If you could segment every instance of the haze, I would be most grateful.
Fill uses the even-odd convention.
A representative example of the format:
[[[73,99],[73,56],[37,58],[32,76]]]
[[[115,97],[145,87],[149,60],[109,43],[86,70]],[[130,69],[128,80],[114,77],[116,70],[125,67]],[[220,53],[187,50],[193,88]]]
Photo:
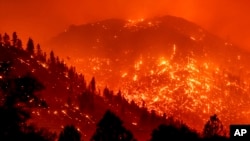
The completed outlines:
[[[75,1],[65,0],[58,1],[52,0],[35,0],[37,1],[29,0],[0,0],[0,7],[1,10],[0,15],[0,33],[6,32],[11,33],[16,30],[23,40],[25,40],[30,36],[37,42],[43,43],[66,29],[73,24],[77,25],[100,20],[111,18],[133,19],[140,18],[145,18],[164,15],[172,15],[182,17],[203,27],[209,31],[250,51],[249,41],[250,37],[249,32],[250,34],[250,15],[248,14],[250,11],[250,2],[246,0],[237,1],[231,0],[222,0],[218,1],[214,0],[205,0],[201,1],[197,0],[139,0],[91,0],[73,0]]]

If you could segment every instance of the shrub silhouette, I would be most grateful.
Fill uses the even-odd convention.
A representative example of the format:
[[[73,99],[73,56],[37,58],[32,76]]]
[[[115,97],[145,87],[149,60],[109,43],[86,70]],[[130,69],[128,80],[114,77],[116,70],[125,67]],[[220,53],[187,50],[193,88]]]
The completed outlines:
[[[197,141],[199,138],[197,133],[191,130],[185,125],[183,124],[178,127],[174,126],[176,125],[168,124],[170,125],[161,124],[157,129],[153,130],[150,141],[186,141],[184,140],[191,141]]]
[[[223,124],[222,123],[216,114],[215,114],[211,116],[210,117],[210,118],[205,125],[203,131],[203,136],[206,137],[221,136],[225,135],[224,134]]]
[[[216,114],[213,115],[209,117],[211,118],[207,121],[207,122],[204,127],[203,132],[204,141],[225,141],[229,140],[225,135],[225,131],[222,123]]]
[[[79,131],[78,133],[78,130],[72,125],[68,125],[64,127],[63,132],[62,130],[59,136],[59,140],[57,141],[80,141],[81,139],[81,135]]]

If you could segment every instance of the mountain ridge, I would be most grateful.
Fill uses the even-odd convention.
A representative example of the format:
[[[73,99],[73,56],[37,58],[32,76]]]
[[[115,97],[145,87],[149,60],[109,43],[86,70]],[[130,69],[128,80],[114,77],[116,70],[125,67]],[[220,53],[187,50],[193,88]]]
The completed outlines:
[[[72,63],[87,76],[96,76],[102,86],[108,85],[113,89],[121,89],[125,97],[130,100],[136,100],[137,104],[142,105],[144,99],[148,107],[162,113],[166,111],[174,114],[178,114],[178,117],[184,117],[189,114],[204,122],[207,116],[216,113],[226,115],[225,119],[228,125],[231,122],[240,122],[239,117],[242,121],[243,115],[239,113],[229,113],[238,109],[244,113],[247,112],[243,105],[249,102],[243,99],[249,99],[249,90],[248,86],[249,82],[250,70],[248,61],[250,58],[250,53],[212,34],[195,24],[178,17],[169,16],[165,16],[149,19],[125,20],[118,20],[114,19],[76,26],[61,34],[52,40],[51,45],[55,45],[59,48],[67,49],[67,45],[75,49],[66,53],[73,58],[70,63]],[[195,111],[201,111],[202,115],[195,115]],[[73,63],[75,58],[82,59]],[[62,55],[66,52],[59,51]],[[241,95],[236,98],[236,94]],[[237,98],[241,103],[237,103]],[[191,121],[191,119],[186,119],[186,121]],[[227,112],[226,113],[226,109],[231,109]],[[168,108],[165,108],[163,102]],[[214,99],[213,103],[210,99]],[[245,118],[245,122],[249,119]]]

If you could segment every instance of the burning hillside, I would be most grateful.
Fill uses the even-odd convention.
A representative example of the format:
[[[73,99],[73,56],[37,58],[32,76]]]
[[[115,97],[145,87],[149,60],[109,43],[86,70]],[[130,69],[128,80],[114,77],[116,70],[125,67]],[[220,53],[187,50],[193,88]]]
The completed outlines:
[[[87,78],[95,75],[99,83],[99,87],[103,88],[107,85],[116,90],[120,89],[128,100],[133,100],[140,106],[145,105],[150,110],[156,110],[158,114],[167,113],[184,120],[197,128],[201,128],[196,122],[204,123],[208,116],[215,113],[222,116],[222,120],[225,124],[250,122],[248,118],[250,113],[249,109],[245,106],[249,104],[249,69],[248,65],[249,53],[242,50],[225,41],[214,36],[194,24],[177,17],[166,16],[161,18],[148,19],[130,20],[126,21],[114,19],[80,26],[73,26],[52,40],[51,45],[61,47],[54,49],[65,56],[70,56],[68,61],[76,66],[78,70],[83,73]],[[73,48],[68,51],[68,47]],[[62,51],[67,49],[67,52]]]

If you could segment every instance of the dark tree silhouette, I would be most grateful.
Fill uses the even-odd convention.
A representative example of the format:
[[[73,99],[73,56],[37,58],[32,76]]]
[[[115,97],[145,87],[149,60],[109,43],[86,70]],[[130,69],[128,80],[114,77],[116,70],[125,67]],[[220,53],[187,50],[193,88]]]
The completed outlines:
[[[20,39],[17,39],[17,43],[16,44],[18,45],[16,45],[18,49],[23,49],[22,42]]]
[[[35,139],[30,135],[37,135],[35,136],[43,138],[43,136],[35,131],[37,130],[28,130],[31,126],[26,125],[26,121],[30,118],[30,108],[35,107],[33,106],[39,107],[45,104],[43,100],[36,96],[35,92],[43,89],[43,85],[35,78],[30,74],[20,77],[16,78],[10,75],[11,67],[10,62],[5,62],[4,65],[0,65],[0,73],[3,77],[0,81],[0,93],[2,100],[0,107],[0,139],[4,141],[24,140]],[[45,137],[44,140],[48,140]]]
[[[94,93],[95,91],[96,93],[96,86],[95,77],[93,77],[90,82],[89,87],[90,91]]]
[[[0,42],[2,42],[2,35],[0,33]]]
[[[81,139],[81,135],[79,131],[72,125],[68,125],[64,127],[63,131],[60,132],[62,133],[60,133],[58,141],[80,141]]]
[[[29,54],[34,54],[34,43],[32,39],[30,37],[28,40],[26,51],[27,49],[27,52],[31,53]]]
[[[3,40],[2,42],[3,38],[2,40],[2,35],[0,33],[0,47],[4,46],[3,45]]]
[[[56,64],[60,64],[60,60],[58,56],[56,58]]]
[[[17,47],[18,36],[17,36],[16,32],[13,32],[12,37],[12,45],[15,47]]]
[[[177,127],[173,125],[172,124],[168,125],[161,124],[157,129],[153,130],[151,139],[149,140],[152,141],[186,141],[198,141],[198,134],[195,132],[190,130],[187,126],[183,124],[179,127]]]
[[[71,66],[68,70],[68,75],[69,79],[73,82],[74,81],[76,76],[76,72],[75,67],[73,67]]]
[[[7,47],[11,46],[10,45],[10,38],[8,34],[6,32],[3,37],[4,45]]]
[[[56,133],[52,133],[45,129],[39,129],[37,128],[33,125],[29,126],[28,126],[24,129],[23,133],[24,131],[24,134],[22,140],[27,141],[54,141],[56,137]]]
[[[152,123],[157,122],[157,118],[156,111],[155,110],[151,110],[150,117],[150,122]]]
[[[38,59],[38,60],[42,60],[43,54],[42,50],[41,49],[40,44],[37,44],[36,49],[36,55]]]
[[[162,122],[165,123],[167,118],[167,114],[165,112],[162,116]]]
[[[46,53],[42,51],[40,44],[37,44],[36,49],[36,56],[37,60],[44,62],[46,62]]]
[[[36,91],[39,91],[44,89],[44,85],[39,82],[33,75],[29,73],[19,78],[16,78],[12,79],[8,82],[10,86],[6,87],[6,89],[8,92],[6,95],[6,105],[13,106],[15,105],[13,104],[24,103],[28,106],[31,106],[29,105],[35,106],[39,106],[37,105],[41,104],[41,101],[35,94]],[[30,102],[30,100],[32,101],[34,102]],[[33,104],[34,104],[36,105],[32,105]]]
[[[104,97],[110,100],[112,96],[110,93],[110,91],[106,86],[103,91],[103,93]]]
[[[59,74],[57,72],[56,59],[54,52],[55,51],[51,51],[49,55],[48,61],[50,72],[54,73],[55,74]]]
[[[53,64],[53,66],[56,62],[55,56],[53,51],[51,51],[50,54],[50,59],[49,57],[50,63],[51,64]]]
[[[120,101],[122,100],[122,94],[120,89],[117,94],[117,100]]]
[[[124,127],[123,128],[122,122],[115,114],[108,110],[104,115],[102,119],[101,119],[97,125],[97,127],[96,131],[93,136],[92,135],[91,141],[135,141],[135,140],[132,133]]]
[[[47,53],[45,51],[43,54],[44,61],[43,59],[44,62],[47,61]]]
[[[79,97],[79,103],[80,109],[84,111],[89,113],[94,112],[95,108],[94,98],[94,94],[89,91],[90,90],[85,90]]]
[[[144,104],[143,105],[142,109],[141,107],[140,116],[140,120],[139,121],[141,126],[143,126],[148,125],[150,117],[149,116],[148,111]],[[130,103],[135,105],[134,101],[133,101]]]
[[[223,128],[223,125],[219,118],[218,118],[216,114],[215,114],[211,116],[210,117],[210,118],[205,125],[203,131],[203,136],[207,138],[208,138],[216,136],[222,136],[226,135],[224,134],[225,132]]]
[[[28,75],[19,78],[9,79],[5,80],[2,85],[3,85],[2,90],[4,99],[3,105],[0,109],[0,137],[8,139],[10,138],[11,139],[15,137],[18,139],[19,138],[24,137],[25,133],[23,131],[26,127],[26,122],[30,117],[30,113],[28,109],[32,107],[37,106],[44,105],[42,100],[38,98],[35,94],[35,91],[41,90],[43,88],[41,84],[34,78]]]
[[[5,62],[0,62],[0,75],[2,79],[3,80],[4,80],[9,77],[10,72],[11,68],[11,62],[9,61],[3,61]]]

